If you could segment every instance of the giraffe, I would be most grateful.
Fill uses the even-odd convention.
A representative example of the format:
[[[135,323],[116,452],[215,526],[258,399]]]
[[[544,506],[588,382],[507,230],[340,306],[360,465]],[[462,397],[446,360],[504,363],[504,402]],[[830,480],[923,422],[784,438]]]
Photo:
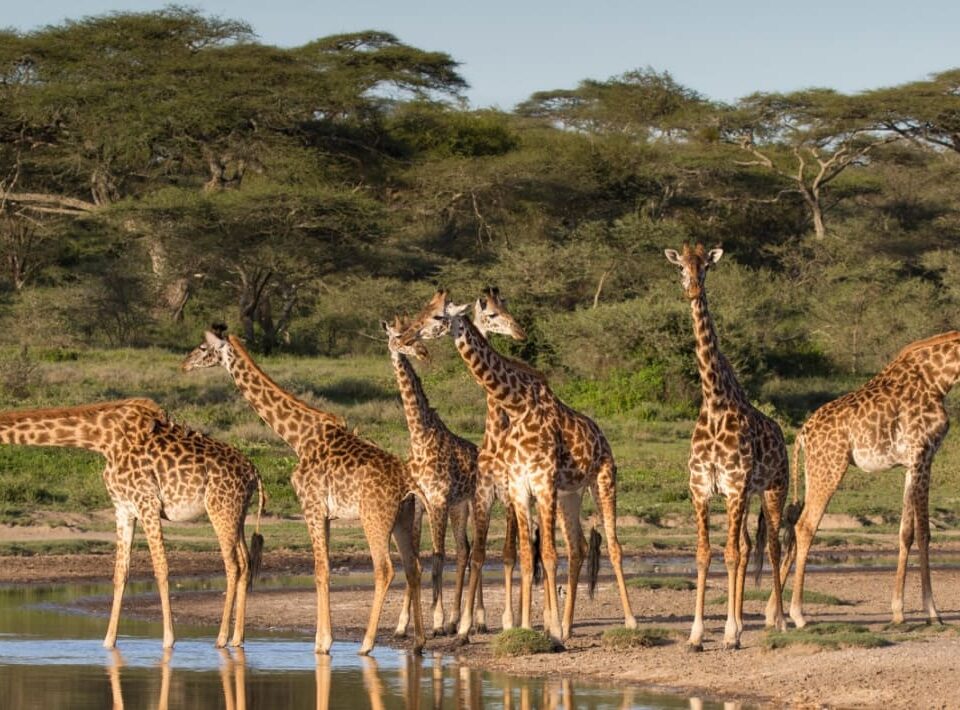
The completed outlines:
[[[378,624],[387,591],[394,574],[389,554],[389,541],[392,534],[400,553],[412,602],[415,634],[413,651],[420,654],[424,643],[420,598],[420,567],[413,538],[414,500],[410,495],[415,489],[408,467],[397,458],[368,441],[348,431],[342,419],[309,406],[281,388],[260,369],[235,336],[222,337],[208,330],[201,344],[185,357],[181,365],[182,371],[221,366],[229,372],[241,394],[262,419],[296,452],[299,461],[290,480],[301,505],[313,548],[317,597],[317,622],[315,652],[327,655],[333,642],[329,598],[329,548],[330,520],[337,518],[360,518],[373,563],[375,582],[374,601],[359,653],[366,656],[374,646]]]
[[[465,572],[469,554],[469,546],[466,529],[469,507],[474,497],[477,480],[477,447],[472,443],[452,433],[429,403],[421,381],[407,356],[423,360],[429,357],[426,349],[420,341],[406,347],[398,340],[407,325],[402,319],[396,318],[392,323],[380,322],[388,338],[388,347],[410,435],[410,454],[408,462],[411,476],[418,489],[417,494],[427,512],[430,525],[433,553],[432,581],[433,597],[433,632],[435,636],[457,630]],[[444,627],[444,612],[442,596],[442,577],[445,554],[447,516],[452,520],[457,551],[457,565],[453,612],[448,626]],[[408,616],[406,603],[397,628],[397,637],[405,634]],[[414,540],[418,541],[419,524],[415,524]],[[479,602],[482,607],[482,590]]]
[[[545,627],[557,642],[569,638],[580,570],[587,547],[579,520],[583,491],[589,487],[596,502],[608,539],[608,551],[618,584],[627,627],[636,627],[622,571],[622,550],[616,534],[616,469],[611,448],[597,425],[556,398],[542,375],[528,366],[505,357],[492,348],[477,326],[464,316],[470,307],[451,304],[446,291],[438,291],[404,335],[410,340],[451,335],[460,354],[476,380],[487,390],[488,406],[493,402],[501,413],[480,452],[481,471],[488,466],[502,482],[517,517],[521,563],[521,624],[529,629],[532,591],[532,563],[530,505],[532,497],[540,516],[546,584],[544,609]],[[558,501],[561,509],[560,524],[570,557],[566,601],[561,625],[557,598],[554,523]],[[474,304],[474,319],[483,327],[506,312],[497,290],[488,288]],[[512,608],[508,575],[506,609]]]
[[[691,305],[702,394],[700,412],[691,437],[691,452],[688,464],[690,475],[689,485],[698,527],[696,608],[689,643],[691,650],[702,650],[703,618],[707,575],[710,563],[709,522],[710,499],[717,491],[725,497],[728,529],[724,556],[728,575],[728,606],[723,648],[739,648],[742,631],[742,611],[744,580],[751,545],[745,524],[751,495],[761,494],[761,509],[757,534],[758,576],[765,537],[773,569],[773,590],[766,609],[766,625],[786,629],[782,608],[779,531],[789,478],[785,441],[780,427],[750,404],[729,363],[719,349],[717,335],[707,305],[705,282],[707,271],[722,257],[723,249],[705,250],[701,243],[694,248],[684,245],[682,253],[670,249],[664,250],[667,260],[681,269],[683,292]]]
[[[795,528],[796,575],[789,614],[798,628],[806,624],[802,609],[805,566],[809,549],[827,505],[851,463],[872,474],[902,465],[906,470],[899,538],[899,556],[892,601],[893,623],[903,623],[903,597],[908,556],[916,535],[920,555],[922,602],[930,622],[942,623],[932,593],[929,563],[930,536],[928,511],[931,462],[948,431],[949,419],[942,400],[960,377],[960,331],[951,331],[906,345],[882,371],[860,388],[820,407],[807,419],[796,438],[792,462],[793,505],[795,515],[799,515]],[[806,489],[803,506],[798,505],[799,454],[804,453]],[[794,551],[789,542],[781,574],[786,578]]]
[[[164,550],[161,519],[176,521],[193,520],[205,510],[214,528],[223,557],[227,581],[224,609],[216,645],[222,648],[227,642],[231,614],[236,611],[231,645],[243,646],[246,591],[258,567],[263,543],[258,531],[265,500],[262,481],[253,464],[234,448],[170,421],[163,410],[151,399],[137,398],[71,407],[0,412],[0,442],[9,444],[75,447],[99,452],[107,461],[102,477],[115,508],[117,537],[113,603],[104,648],[116,647],[122,596],[128,579],[131,550],[136,524],[139,520],[146,534],[160,597],[163,621],[163,648],[171,648],[175,641],[170,610],[167,561]],[[256,533],[249,553],[244,538],[244,517],[255,489],[259,495]]]

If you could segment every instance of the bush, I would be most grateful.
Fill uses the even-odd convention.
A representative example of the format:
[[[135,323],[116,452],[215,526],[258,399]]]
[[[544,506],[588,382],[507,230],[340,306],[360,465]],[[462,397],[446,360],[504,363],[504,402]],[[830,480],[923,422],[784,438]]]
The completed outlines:
[[[667,644],[671,641],[673,634],[669,629],[653,627],[635,629],[623,628],[607,629],[601,637],[601,643],[605,649],[618,651],[636,648],[645,648]]]

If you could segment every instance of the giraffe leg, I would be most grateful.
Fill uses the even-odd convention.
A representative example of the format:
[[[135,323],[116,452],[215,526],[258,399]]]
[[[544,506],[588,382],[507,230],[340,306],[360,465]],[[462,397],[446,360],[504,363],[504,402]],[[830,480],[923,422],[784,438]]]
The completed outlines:
[[[568,554],[568,580],[564,611],[561,624],[562,640],[566,641],[571,635],[572,625],[580,573],[583,561],[587,551],[587,544],[583,533],[579,515],[582,503],[582,491],[559,492],[560,523],[561,531]]]
[[[767,529],[767,543],[768,553],[771,564],[772,590],[765,612],[765,626],[774,628],[779,631],[786,631],[786,623],[783,612],[782,587],[781,578],[779,573],[781,561],[781,545],[779,537],[783,510],[787,493],[786,488],[775,488],[766,490],[761,497],[761,504],[764,508],[765,518]]]
[[[709,540],[709,496],[703,495],[692,489],[693,501],[697,523],[697,531],[698,537],[696,558],[697,570],[697,589],[694,619],[688,644],[690,649],[698,651],[703,651],[702,641],[704,630],[704,612],[707,574],[709,569],[711,558],[711,552]]]
[[[164,630],[163,635],[163,648],[172,648],[175,642],[169,596],[168,566],[164,548],[162,529],[158,509],[145,506],[141,513],[141,522],[147,538],[160,599]]]
[[[513,602],[513,574],[517,559],[518,551],[519,528],[517,511],[512,503],[505,503],[505,536],[502,556],[504,569],[504,588],[505,592],[504,609],[502,616],[502,628],[506,630],[514,627],[515,621]]]
[[[942,620],[936,607],[934,600],[930,576],[929,555],[930,534],[929,521],[929,486],[930,474],[928,461],[916,483],[914,506],[916,517],[915,525],[920,559],[920,563],[922,594],[922,602],[930,623],[942,624]]]
[[[457,551],[456,556],[457,564],[452,608],[444,629],[445,633],[454,634],[458,628],[462,605],[462,597],[467,568],[469,562],[470,548],[466,529],[469,515],[469,501],[464,501],[450,508],[450,519]]]
[[[520,620],[522,628],[532,629],[531,618],[531,610],[533,579],[533,567],[532,522],[528,500],[515,500],[511,503],[516,516],[518,535],[518,548],[521,572],[520,601]]]
[[[559,614],[559,604],[556,579],[557,571],[557,554],[555,544],[555,523],[557,508],[557,499],[556,490],[552,484],[545,490],[540,492],[537,505],[541,529],[541,548],[546,581],[544,606],[550,609],[545,630],[555,642],[560,642],[562,637]],[[532,575],[531,577],[531,592],[532,590]]]
[[[241,526],[238,530],[238,538],[236,546],[236,556],[239,566],[239,574],[237,584],[234,618],[234,630],[230,645],[239,648],[243,647],[245,628],[245,611],[251,572],[250,563],[250,555],[246,541],[241,519]]]
[[[406,586],[404,596],[400,611],[396,628],[394,632],[394,637],[398,639],[405,638],[409,627],[409,623],[412,610],[412,600],[410,587]],[[424,507],[418,496],[415,500],[415,509],[413,523],[413,539],[419,558],[419,552],[421,548],[422,528],[422,520]]]
[[[478,493],[473,502],[474,530],[474,540],[470,557],[470,571],[468,588],[463,603],[463,609],[457,632],[457,643],[467,643],[474,616],[474,602],[478,595],[482,568],[485,561],[486,543],[489,525],[490,511],[493,501],[492,493]]]
[[[304,507],[304,514],[311,540],[314,558],[314,572],[317,601],[317,615],[315,645],[315,654],[328,654],[333,642],[330,609],[329,584],[329,544],[330,524],[326,510],[316,510],[312,508]]]
[[[904,623],[903,600],[908,556],[915,537],[915,527],[917,519],[916,502],[916,487],[917,471],[915,467],[910,467],[906,471],[901,522],[899,532],[899,550],[898,563],[892,601],[892,615],[894,624],[900,624]]]
[[[136,525],[136,519],[133,509],[126,506],[116,505],[116,516],[117,542],[114,576],[114,594],[109,623],[103,646],[109,649],[115,648],[123,593],[128,579],[132,544]]]
[[[724,649],[739,649],[739,631],[737,621],[739,610],[737,606],[738,595],[737,580],[740,561],[741,529],[742,530],[746,500],[733,492],[726,499],[728,532],[727,541],[724,552],[724,559],[728,576],[728,601],[727,620],[725,626],[723,644]],[[739,600],[742,605],[742,590],[739,590]]]
[[[748,500],[744,505],[740,525],[739,558],[736,573],[735,593],[736,597],[734,606],[735,612],[735,621],[737,629],[738,640],[743,631],[742,610],[745,587],[745,578],[752,548],[752,544],[747,527],[747,515],[749,508]]]
[[[823,515],[847,468],[849,452],[845,449],[827,453],[823,452],[808,436],[805,451],[806,492],[803,510],[795,526],[796,542],[796,567],[789,615],[794,622],[797,628],[803,628],[807,623],[803,615],[802,605],[806,563],[810,548]]]
[[[433,551],[432,572],[431,576],[432,588],[432,602],[433,616],[432,635],[435,637],[444,635],[444,612],[442,595],[443,571],[445,560],[445,542],[447,522],[449,511],[447,505],[435,507],[430,506],[428,511]]]
[[[229,516],[223,516],[211,514],[208,508],[208,515],[213,525],[219,544],[224,564],[226,579],[226,588],[224,598],[224,606],[218,635],[215,646],[222,649],[226,645],[235,604],[237,599],[238,585],[242,567],[248,568],[248,559],[241,562],[239,558],[237,520],[233,519],[226,523],[225,519]]]
[[[316,710],[329,710],[330,706],[331,684],[332,677],[331,668],[331,660],[328,654],[316,657],[315,677]]]
[[[402,501],[392,529],[392,534],[399,550],[407,583],[412,601],[412,613],[414,624],[414,644],[412,650],[415,655],[421,654],[425,641],[424,628],[420,600],[421,568],[416,546],[413,539],[413,529],[414,509],[413,500]],[[379,617],[379,608],[376,619],[371,618],[374,634]],[[381,597],[380,606],[384,601]],[[370,630],[368,626],[368,635]]]
[[[367,519],[363,521],[364,530],[371,556],[374,575],[374,598],[364,637],[359,651],[359,655],[367,655],[374,646],[379,618],[387,591],[394,575],[392,564],[389,554],[389,545],[390,529],[389,524]]]
[[[607,541],[608,554],[616,578],[624,616],[626,628],[636,628],[637,624],[629,598],[622,565],[622,548],[618,539],[616,521],[616,469],[612,461],[607,461],[599,470],[596,484],[591,490],[603,525]]]

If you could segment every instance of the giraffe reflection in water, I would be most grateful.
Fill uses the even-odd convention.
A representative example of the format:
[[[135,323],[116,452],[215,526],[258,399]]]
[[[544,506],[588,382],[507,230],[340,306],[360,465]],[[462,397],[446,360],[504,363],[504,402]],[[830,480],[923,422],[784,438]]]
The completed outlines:
[[[488,707],[510,710],[564,710],[617,707],[624,710],[642,705],[657,706],[657,701],[636,688],[607,689],[579,688],[568,678],[527,678],[485,673],[436,652],[428,662],[413,654],[405,654],[399,658],[399,666],[382,669],[373,657],[360,657],[360,668],[333,668],[334,660],[330,655],[316,655],[315,676],[315,707],[319,710],[366,706],[376,710],[402,707],[408,710],[452,708],[478,710]],[[220,650],[219,680],[222,702],[214,685],[209,692],[199,691],[194,672],[172,671],[173,651],[168,649],[158,663],[159,678],[151,673],[147,682],[147,696],[143,692],[143,676],[132,672],[127,679],[127,701],[130,707],[152,707],[162,710],[187,706],[200,700],[203,706],[217,706],[232,710],[246,710],[249,699],[252,708],[283,701],[267,696],[263,672],[253,672],[248,686],[246,655],[242,649]],[[127,666],[121,654],[115,649],[107,669],[114,710],[123,710],[125,703],[122,683]],[[298,682],[284,685],[284,700],[302,708],[312,690]],[[704,702],[694,697],[690,702],[690,710],[703,710]],[[724,703],[724,710],[739,710],[739,703]]]

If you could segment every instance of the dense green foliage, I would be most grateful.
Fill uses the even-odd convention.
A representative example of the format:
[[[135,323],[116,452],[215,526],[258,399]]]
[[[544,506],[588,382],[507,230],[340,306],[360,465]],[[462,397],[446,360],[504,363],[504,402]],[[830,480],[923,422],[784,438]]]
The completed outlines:
[[[565,398],[595,413],[663,420],[689,416],[697,394],[688,310],[662,250],[692,239],[723,245],[727,254],[708,284],[723,346],[754,397],[794,422],[822,400],[818,393],[790,391],[792,379],[871,373],[908,341],[953,327],[960,298],[960,258],[952,248],[960,234],[959,70],[942,72],[925,81],[848,96],[829,89],[753,95],[723,106],[651,68],[536,93],[511,112],[465,109],[456,60],[441,51],[411,47],[384,31],[320,37],[301,47],[279,48],[259,43],[248,24],[173,6],[160,11],[89,17],[25,33],[0,31],[0,344],[51,353],[93,346],[157,346],[182,350],[212,320],[225,321],[257,350],[334,356],[378,352],[376,321],[400,311],[416,309],[438,281],[467,301],[486,283],[498,283],[531,337],[510,349],[550,372]],[[29,358],[4,364],[5,397],[29,393]]]

